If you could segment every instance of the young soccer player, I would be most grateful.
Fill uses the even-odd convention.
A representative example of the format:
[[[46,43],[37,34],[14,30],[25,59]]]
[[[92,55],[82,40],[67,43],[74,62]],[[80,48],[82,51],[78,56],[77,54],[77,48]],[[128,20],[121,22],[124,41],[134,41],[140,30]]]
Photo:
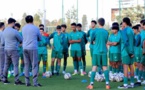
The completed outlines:
[[[3,22],[0,22],[0,81],[2,81],[3,77],[4,65],[5,58],[4,47],[1,43],[4,43],[1,41],[5,41],[2,39],[4,39],[2,34],[4,29],[5,29],[5,26]]]
[[[134,46],[134,59],[135,73],[135,78],[139,77],[138,76],[139,68],[140,64],[139,66],[141,58],[141,57],[140,53],[141,54],[140,52],[141,48],[141,37],[140,33],[139,28],[138,26],[133,26],[132,28],[134,32],[135,36],[133,37],[135,38],[134,43],[135,43]],[[138,86],[141,86],[141,82],[140,84],[138,83]],[[136,86],[137,84],[137,83],[135,84]]]
[[[32,66],[33,82],[33,86],[36,87],[41,87],[42,85],[38,83],[37,78],[38,80],[38,41],[41,41],[41,36],[39,28],[36,27],[33,23],[33,17],[31,15],[27,15],[29,16],[26,16],[25,20],[27,24],[22,28],[23,44],[23,49],[24,61],[25,79],[25,83],[27,87],[30,86],[31,86],[29,76],[29,68],[31,64]]]
[[[86,33],[83,31],[82,30],[82,26],[79,22],[79,24],[77,24],[77,29],[82,35],[81,43],[81,47],[82,57],[81,58],[83,62],[83,74],[86,74],[86,57],[85,59],[86,53],[86,46],[85,48],[87,41]]]
[[[113,25],[112,27],[112,31],[111,29],[112,33],[109,38],[109,40],[107,44],[108,45],[110,45],[109,52],[110,65],[113,67],[114,77],[118,75],[119,73],[119,69],[121,57],[121,44],[120,46],[121,42],[121,36],[119,30],[119,26],[117,25]]]
[[[19,56],[18,47],[18,43],[22,44],[20,43],[22,43],[22,38],[17,30],[13,28],[15,24],[16,20],[12,18],[9,18],[8,21],[8,27],[6,28],[5,29],[3,33],[4,39],[4,43],[2,43],[6,46],[4,47],[5,49],[5,60],[4,71],[3,75],[4,75],[3,79],[3,83],[6,84],[10,83],[9,82],[7,78],[8,69],[11,62],[12,63],[13,63],[14,68],[15,84],[16,85],[21,85],[25,84],[23,83],[19,80]]]
[[[108,39],[108,37],[109,33],[102,27],[105,25],[105,21],[104,18],[102,18],[98,19],[98,21],[99,28],[97,28],[97,30],[93,33],[91,41],[91,43],[95,42],[93,50],[93,59],[92,64],[93,64],[91,76],[90,81],[90,83],[87,88],[89,89],[93,89],[94,80],[96,72],[98,66],[102,66],[104,72],[106,84],[106,89],[110,89],[109,80],[109,71],[107,69],[108,62],[107,57],[107,44],[106,46]]]
[[[82,63],[81,58],[82,55],[81,50],[81,46],[80,42],[81,44],[82,34],[77,31],[76,28],[76,23],[72,23],[71,25],[71,29],[74,31],[70,32],[69,37],[69,42],[71,45],[70,52],[71,50],[71,56],[73,59],[74,68],[74,72],[73,75],[79,74],[78,73],[77,68],[78,70],[77,65],[77,61],[79,63],[80,73],[81,71],[81,76],[84,76],[83,71]]]
[[[52,58],[51,63],[51,67],[52,75],[54,75],[54,71],[53,73],[54,69],[54,64],[56,58],[57,60],[57,67],[56,71],[57,71],[56,75],[59,75],[59,72],[61,64],[61,59],[63,56],[63,40],[64,36],[61,32],[61,26],[58,25],[56,29],[57,29],[57,33],[54,34],[53,39],[52,51],[51,58]]]
[[[40,41],[39,41],[38,45],[39,43],[38,50],[38,54],[39,62],[38,62],[40,66],[40,61],[43,60],[43,76],[42,74],[43,78],[47,77],[45,75],[46,70],[47,56],[47,39],[43,34],[44,29],[42,28],[40,28],[40,32],[42,36],[42,40]]]
[[[134,36],[132,28],[130,28],[130,19],[126,17],[127,18],[123,18],[122,26],[125,27],[122,31],[121,29],[121,55],[122,61],[124,72],[124,74],[123,85],[119,86],[118,89],[128,89],[129,87],[133,88],[134,86],[134,70],[133,65],[134,49]],[[128,85],[128,77],[129,79],[128,71],[128,67],[130,70],[130,83],[132,84]]]
[[[66,72],[67,62],[67,58],[69,55],[68,49],[70,44],[69,43],[69,35],[66,31],[67,26],[64,24],[61,25],[62,34],[64,35],[64,39],[62,40],[64,40],[63,45],[63,56],[64,60],[63,65],[63,72],[61,73],[65,74],[66,73],[65,70]]]
[[[22,44],[19,44],[19,54],[21,62],[20,67],[21,72],[19,76],[24,76],[24,66],[23,53]],[[22,32],[20,32],[21,25],[18,23],[16,23],[14,27],[15,29],[19,31],[19,32],[22,37]]]
[[[145,85],[145,22],[143,22],[142,25],[142,30],[140,34],[141,36],[141,41],[142,53],[142,57],[140,61],[139,67],[139,71],[137,81],[138,82],[134,84],[136,85],[137,83],[138,86],[142,84]],[[143,80],[144,80],[141,84],[141,79],[143,75]]]

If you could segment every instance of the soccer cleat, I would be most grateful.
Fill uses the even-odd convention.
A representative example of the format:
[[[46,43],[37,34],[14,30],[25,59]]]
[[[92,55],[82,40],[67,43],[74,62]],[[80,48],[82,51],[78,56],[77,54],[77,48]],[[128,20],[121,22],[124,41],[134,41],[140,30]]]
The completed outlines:
[[[19,80],[20,81],[15,82],[14,86],[15,85],[24,85],[26,83],[24,83]]]
[[[24,75],[23,71],[22,74],[21,72],[19,76],[24,76]]]
[[[79,75],[84,76],[84,74],[82,73]]]
[[[110,85],[106,85],[106,88],[107,90],[110,89]]]
[[[43,72],[42,78],[46,78],[45,72],[44,74]]]
[[[87,74],[84,70],[83,74],[86,75]]]
[[[29,83],[26,84],[27,88],[28,87],[32,85]]]
[[[134,85],[130,85],[132,84],[128,85],[128,88],[134,88]]]
[[[52,72],[55,74],[58,72],[55,70]]]
[[[141,82],[136,82],[134,85],[135,87],[140,86],[141,86]]]
[[[93,89],[93,85],[88,85],[87,88],[88,89],[92,90]]]
[[[42,87],[42,85],[41,84],[38,84],[34,85],[34,87]]]
[[[128,89],[128,86],[120,85],[122,86],[118,86],[118,89]]]
[[[145,85],[145,81],[144,81],[140,84]]]
[[[71,75],[75,76],[73,75],[77,75],[79,74],[75,72]]]
[[[7,80],[3,81],[4,84],[8,84],[11,83]]]
[[[65,70],[64,72],[63,70],[62,74],[66,74]]]

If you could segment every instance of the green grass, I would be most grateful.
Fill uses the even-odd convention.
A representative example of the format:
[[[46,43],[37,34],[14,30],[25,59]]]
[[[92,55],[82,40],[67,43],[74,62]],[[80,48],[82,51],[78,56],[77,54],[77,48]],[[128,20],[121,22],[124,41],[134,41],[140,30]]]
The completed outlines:
[[[40,88],[36,88],[31,86],[32,87],[21,86],[17,86],[13,85],[14,81],[14,78],[13,77],[9,78],[9,80],[11,83],[12,84],[4,85],[1,83],[0,84],[0,90],[87,90],[86,87],[89,84],[89,79],[87,75],[83,77],[79,76],[80,75],[74,76],[73,75],[71,80],[66,80],[64,79],[62,74],[59,76],[54,76],[50,78],[45,78],[44,80],[41,75],[43,74],[40,74],[39,79],[38,77],[38,82],[42,84],[44,86]],[[105,82],[95,82],[94,86],[95,88],[95,90],[105,90]],[[91,69],[91,60],[89,52],[87,52],[86,60],[87,62],[87,71],[90,71]],[[68,63],[67,72],[73,73],[73,68],[72,64],[73,66],[72,59],[70,58],[68,58]],[[120,83],[115,82],[111,82],[110,84],[111,86],[111,90],[118,90],[117,87],[118,86],[122,84],[122,82]],[[143,90],[143,86],[139,87],[132,89],[128,89],[131,90]],[[50,66],[50,59],[51,61],[50,57],[51,53],[50,52],[52,51],[49,51],[48,56],[49,64]],[[80,82],[84,79],[86,79],[88,82],[86,83],[82,83]],[[20,78],[24,83],[24,77],[20,77]],[[32,78],[31,76],[31,80],[32,81]],[[41,71],[42,73],[42,68]],[[31,84],[33,83],[31,82]]]

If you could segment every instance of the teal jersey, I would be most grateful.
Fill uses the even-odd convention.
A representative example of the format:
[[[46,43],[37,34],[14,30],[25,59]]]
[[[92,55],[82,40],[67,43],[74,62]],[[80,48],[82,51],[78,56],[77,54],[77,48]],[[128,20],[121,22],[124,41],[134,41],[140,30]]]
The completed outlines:
[[[38,54],[47,54],[47,37],[43,36],[42,36],[41,40],[42,38],[42,40],[38,42]]]
[[[143,42],[145,39],[145,30],[141,30],[141,34],[140,32],[141,38],[141,45],[143,48]]]
[[[19,46],[18,50],[20,51],[18,52],[22,54],[23,53],[23,49],[22,46]],[[22,36],[22,32],[19,32],[21,36]]]
[[[82,34],[81,42],[80,45],[81,43],[81,48],[82,50],[86,50],[86,46],[85,48],[87,41],[86,33],[83,31],[77,31]]]
[[[135,35],[134,48],[134,54],[138,55],[142,53],[140,53],[141,47],[141,36],[142,35],[139,34]]]
[[[97,28],[93,29],[90,29],[87,34],[88,41],[91,42],[91,40],[93,33],[96,29]],[[90,47],[92,50],[94,45],[91,43],[90,44]]]
[[[53,36],[58,32],[54,31],[48,38],[47,40],[47,44],[48,44],[50,48],[51,46],[50,40],[55,37]]]
[[[108,39],[108,35],[109,35],[108,31],[103,28],[97,28],[97,29],[93,34],[91,41],[92,44],[94,40],[95,42],[93,50],[93,54],[107,54],[107,46],[106,46]]]
[[[77,31],[75,32],[71,31],[73,32],[70,32],[69,36],[69,40],[81,40],[82,36],[82,34]],[[71,47],[70,50],[81,50],[81,46],[80,43],[73,43],[72,45],[71,43]]]
[[[114,42],[118,44],[114,46],[110,46],[109,51],[111,53],[121,53],[121,35],[119,31],[115,36],[115,34],[111,34],[109,38],[109,42]]]
[[[121,31],[121,56],[123,57],[127,56],[131,54],[134,54],[134,36],[132,28],[128,27],[125,27],[127,28],[123,28],[125,29]]]
[[[61,34],[65,35],[64,36],[63,41],[63,49],[64,53],[66,51],[68,51],[69,45],[69,34],[65,32]]]
[[[64,35],[61,33],[59,36],[58,33],[55,33],[53,39],[53,48],[54,46],[53,50],[58,51],[62,51],[63,49],[63,41]]]

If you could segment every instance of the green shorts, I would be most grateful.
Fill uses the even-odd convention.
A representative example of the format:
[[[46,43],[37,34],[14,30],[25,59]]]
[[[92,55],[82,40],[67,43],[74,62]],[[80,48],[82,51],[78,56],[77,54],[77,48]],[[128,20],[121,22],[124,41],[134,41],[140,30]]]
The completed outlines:
[[[117,53],[109,53],[109,57],[110,61],[115,62],[122,60],[121,59],[121,54]]]
[[[134,58],[132,58],[129,56],[125,56],[123,57],[122,58],[122,64],[131,65],[133,64],[134,60]]]
[[[93,48],[90,48],[90,54],[93,59]]]
[[[64,56],[63,55],[62,51],[58,51],[52,50],[51,57],[52,58],[56,58],[60,59]]]
[[[99,55],[101,54],[93,54],[93,58],[92,63],[93,66],[107,66],[108,65],[107,54]]]
[[[41,61],[47,61],[47,54],[38,54],[39,61],[43,60]]]
[[[134,57],[134,62],[140,62],[141,58],[141,55],[140,54],[136,54]]]
[[[81,57],[82,55],[81,50],[71,50],[71,57]]]
[[[82,56],[86,56],[86,50],[81,50]]]
[[[142,57],[140,63],[144,65],[145,65],[145,55],[142,55]]]
[[[65,57],[69,57],[69,55],[68,51],[63,51],[63,56]]]

